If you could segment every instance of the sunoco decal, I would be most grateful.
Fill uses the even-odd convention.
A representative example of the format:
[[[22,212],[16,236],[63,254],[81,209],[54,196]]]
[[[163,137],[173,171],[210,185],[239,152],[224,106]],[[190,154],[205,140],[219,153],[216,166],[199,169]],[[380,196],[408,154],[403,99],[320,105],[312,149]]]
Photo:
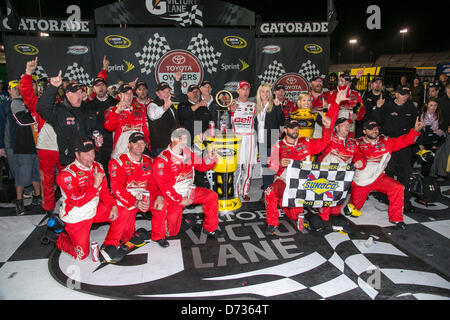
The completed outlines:
[[[19,53],[26,55],[35,55],[39,53],[39,49],[34,46],[29,44],[16,44],[13,49]]]
[[[127,48],[131,46],[131,41],[125,37],[118,35],[110,35],[104,38],[105,43],[114,48],[117,48],[122,49]]]
[[[306,44],[304,47],[305,51],[312,54],[318,54],[323,52],[323,50],[321,46],[316,44]]]
[[[228,36],[224,38],[223,41],[226,45],[232,48],[238,49],[245,48],[247,45],[247,41],[242,38],[238,36]]]

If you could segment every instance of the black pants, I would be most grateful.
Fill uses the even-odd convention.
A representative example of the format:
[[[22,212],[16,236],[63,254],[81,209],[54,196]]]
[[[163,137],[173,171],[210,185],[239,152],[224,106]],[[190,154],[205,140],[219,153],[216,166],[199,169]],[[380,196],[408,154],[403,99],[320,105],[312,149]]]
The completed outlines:
[[[410,177],[412,173],[412,166],[413,156],[411,147],[407,147],[391,154],[391,158],[385,170],[386,174],[391,177],[394,178],[405,186],[406,186]],[[405,188],[404,199],[404,208],[408,208],[410,205],[410,200],[411,196],[409,192]]]

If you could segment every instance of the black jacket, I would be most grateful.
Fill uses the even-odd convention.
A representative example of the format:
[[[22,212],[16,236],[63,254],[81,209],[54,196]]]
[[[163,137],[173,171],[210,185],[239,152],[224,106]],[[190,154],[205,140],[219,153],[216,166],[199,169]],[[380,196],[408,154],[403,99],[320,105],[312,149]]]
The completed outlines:
[[[102,149],[107,149],[111,153],[113,146],[113,132],[104,129],[104,123],[105,119],[104,117],[104,113],[109,107],[117,105],[119,101],[109,96],[105,101],[101,101],[96,97],[91,101],[87,103],[86,107],[89,113],[95,113],[96,115],[97,127],[99,127],[99,130],[103,136],[103,142]]]
[[[195,104],[188,101],[178,104],[178,114],[179,122],[180,126],[186,128],[190,132],[192,141],[194,137],[194,133],[200,134],[200,132],[194,132],[195,122],[201,122],[201,132],[203,132],[208,128],[209,122],[213,120],[212,115],[209,110],[208,107],[202,106],[193,111],[191,107]]]
[[[396,105],[395,101],[386,102],[382,107],[373,110],[372,115],[373,117],[378,123],[381,126],[383,134],[389,137],[398,137],[409,132],[414,127],[416,119],[418,115],[417,109],[409,99],[403,106]]]
[[[75,160],[74,148],[76,139],[92,139],[92,131],[101,129],[97,127],[95,113],[89,112],[83,102],[80,107],[72,107],[66,98],[62,103],[58,103],[54,104],[58,88],[52,85],[49,85],[37,102],[37,111],[46,121],[52,125],[57,136],[57,143],[59,151],[59,156],[61,165],[66,166]]]
[[[267,113],[266,114],[264,122],[264,129],[266,129],[264,140],[264,142],[267,146],[267,148],[271,148],[271,145],[279,140],[279,136],[278,134],[280,127],[284,125],[285,121],[285,117],[281,106],[275,106],[274,104],[272,111]],[[259,124],[257,116],[255,118],[255,130],[257,134],[258,128]],[[277,135],[273,138],[271,133],[273,129],[277,129]],[[258,143],[264,143],[259,140]]]

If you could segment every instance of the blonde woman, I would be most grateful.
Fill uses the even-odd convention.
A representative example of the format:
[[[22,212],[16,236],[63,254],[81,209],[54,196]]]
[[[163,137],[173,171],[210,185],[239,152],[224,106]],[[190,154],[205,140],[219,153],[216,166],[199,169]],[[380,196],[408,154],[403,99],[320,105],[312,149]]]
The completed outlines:
[[[264,191],[273,181],[274,173],[268,169],[267,161],[271,151],[271,146],[276,143],[280,139],[281,128],[284,124],[285,118],[282,107],[274,105],[272,90],[270,84],[261,84],[258,88],[256,96],[256,113],[255,129],[257,133],[258,148],[260,157],[261,165],[263,169],[263,185]],[[261,201],[265,200],[263,196],[260,200]]]
[[[298,109],[291,114],[291,118],[298,120],[300,125],[299,130],[299,137],[303,137],[312,138],[313,136],[315,124],[317,122],[321,123],[321,117],[319,120],[318,118],[320,114],[311,112],[311,107],[312,97],[307,93],[300,93],[297,101]]]

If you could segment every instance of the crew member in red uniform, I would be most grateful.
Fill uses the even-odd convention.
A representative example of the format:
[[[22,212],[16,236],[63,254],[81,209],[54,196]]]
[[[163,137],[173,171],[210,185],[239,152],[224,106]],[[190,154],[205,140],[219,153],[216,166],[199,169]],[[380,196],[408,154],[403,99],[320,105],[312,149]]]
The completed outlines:
[[[148,87],[146,83],[147,82],[140,81],[136,83],[136,86],[135,91],[136,97],[133,99],[132,104],[133,106],[140,107],[146,112],[148,108],[148,106],[152,101],[148,96]]]
[[[339,105],[339,112],[338,117],[342,117],[351,120],[350,127],[349,137],[354,138],[355,136],[355,128],[356,121],[361,121],[365,114],[365,109],[363,101],[358,91],[350,89],[351,81],[350,76],[343,75],[338,80],[338,86],[337,90],[340,91],[345,90],[347,99],[342,101]],[[332,97],[329,98],[332,99]]]
[[[354,163],[355,168],[362,170],[365,166],[366,161],[364,156],[361,152],[355,139],[348,137],[350,126],[348,119],[344,118],[338,118],[335,124],[335,133],[332,134],[331,142],[321,154],[318,158],[319,162],[340,163]],[[319,217],[324,221],[329,221],[329,215],[338,216],[342,210],[342,205],[332,207],[324,207],[319,209]],[[348,203],[349,210],[347,211],[354,216],[359,216],[362,212],[350,209],[355,207]],[[321,224],[317,226],[313,224],[311,229],[317,229]],[[309,221],[311,227],[312,221]]]
[[[314,112],[323,112],[323,109],[328,107],[328,100],[330,95],[330,91],[324,91],[323,88],[323,81],[322,77],[318,76],[312,79],[311,84],[311,89],[310,93],[309,93],[312,98],[311,105],[311,111]]]
[[[152,218],[152,239],[161,239],[167,236],[176,236],[180,230],[183,208],[192,204],[201,204],[204,211],[203,232],[210,236],[215,237],[221,235],[218,229],[218,195],[214,191],[200,187],[195,187],[194,182],[194,170],[201,171],[205,171],[213,169],[217,162],[217,156],[215,151],[212,147],[205,157],[199,157],[188,147],[188,143],[189,132],[183,128],[178,128],[171,133],[171,142],[167,149],[165,150],[154,159],[153,172],[156,182],[164,198],[165,215],[157,215]]]
[[[133,132],[140,132],[144,134],[145,140],[150,152],[150,146],[149,133],[146,116],[146,110],[132,105],[133,93],[133,87],[127,84],[122,84],[118,90],[120,101],[116,106],[108,108],[105,112],[105,117],[104,128],[109,131],[113,131],[113,150],[110,158],[117,158],[120,154],[128,152],[128,139]]]
[[[284,115],[286,119],[294,112],[299,108],[296,104],[285,97],[285,86],[280,84],[279,84],[274,87],[274,106],[279,106],[282,108]]]
[[[56,170],[61,171],[62,167],[59,159],[58,147],[56,134],[53,127],[37,112],[36,107],[38,99],[32,78],[35,71],[38,65],[38,57],[27,62],[25,72],[20,81],[19,89],[25,105],[30,110],[31,114],[37,123],[38,131],[36,145],[36,149],[38,149],[39,167],[41,177],[42,191],[42,207],[44,211],[51,213],[55,208],[56,203],[55,194],[55,182]],[[104,65],[98,76],[106,79],[107,75],[104,61]]]
[[[95,148],[91,140],[76,142],[75,153],[76,160],[59,173],[56,180],[61,189],[62,195],[62,204],[60,208],[59,217],[65,222],[65,232],[62,232],[57,240],[56,245],[60,250],[65,252],[80,260],[84,259],[89,255],[90,247],[90,231],[92,223],[105,222],[110,222],[110,227],[102,246],[101,252],[103,257],[109,262],[120,262],[126,254],[120,247],[120,242],[125,225],[127,217],[118,212],[116,201],[110,192],[105,177],[103,167],[95,161]]]
[[[424,123],[419,121],[417,117],[413,130],[412,129],[406,134],[396,138],[388,138],[379,134],[379,127],[376,121],[372,120],[366,120],[363,124],[363,130],[364,136],[360,137],[357,141],[361,151],[367,159],[367,165],[362,169],[356,170],[351,187],[351,195],[350,202],[360,211],[368,196],[371,191],[376,191],[387,194],[389,202],[388,213],[390,223],[396,224],[396,227],[404,229],[406,226],[403,221],[404,197],[404,185],[392,178],[386,175],[384,171],[391,157],[392,153],[413,144],[419,135]]]
[[[275,234],[279,224],[278,217],[279,219],[278,204],[289,218],[297,222],[299,231],[303,229],[303,207],[281,207],[284,190],[286,186],[286,168],[292,160],[303,160],[308,161],[312,155],[318,154],[324,150],[330,142],[330,119],[325,116],[322,121],[324,128],[323,135],[321,139],[298,138],[299,125],[297,120],[289,118],[286,122],[284,139],[273,145],[270,157],[268,161],[269,168],[276,172],[274,182],[265,190],[266,210],[266,220],[267,226],[265,232],[268,236]]]
[[[147,230],[141,228],[135,231],[135,217],[138,212],[143,212],[152,211],[153,216],[160,214],[163,207],[163,198],[154,180],[152,172],[152,158],[143,154],[146,146],[145,138],[143,134],[139,132],[135,132],[129,137],[128,152],[110,160],[109,165],[109,171],[111,179],[111,186],[112,192],[117,202],[119,213],[127,217],[127,222],[121,239],[123,243],[130,242],[139,247],[149,240],[150,236]],[[166,247],[170,244],[163,239],[163,241],[157,241],[162,247]]]

